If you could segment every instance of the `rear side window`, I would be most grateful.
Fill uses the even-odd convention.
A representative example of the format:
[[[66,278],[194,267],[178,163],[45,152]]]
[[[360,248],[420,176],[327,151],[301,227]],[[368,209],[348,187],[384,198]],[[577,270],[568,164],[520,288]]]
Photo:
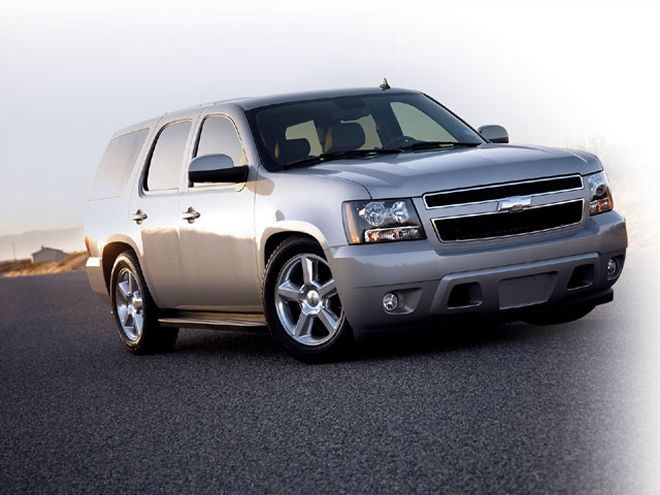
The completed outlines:
[[[146,183],[146,189],[150,191],[169,190],[178,188],[179,183],[180,173],[189,132],[191,125],[190,121],[185,121],[167,125],[161,131],[158,136],[149,162]]]
[[[92,190],[91,199],[100,199],[120,196],[125,187],[138,155],[144,144],[149,129],[142,129],[137,131],[132,132],[119,136],[111,140],[103,157],[96,176]]]

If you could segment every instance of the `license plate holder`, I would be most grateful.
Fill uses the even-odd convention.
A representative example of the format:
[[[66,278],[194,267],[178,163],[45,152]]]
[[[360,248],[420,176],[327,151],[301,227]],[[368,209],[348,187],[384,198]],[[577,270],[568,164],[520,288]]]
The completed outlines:
[[[500,309],[510,309],[523,307],[542,303],[548,300],[554,284],[554,274],[550,273],[544,273],[501,280],[499,287],[499,305]]]

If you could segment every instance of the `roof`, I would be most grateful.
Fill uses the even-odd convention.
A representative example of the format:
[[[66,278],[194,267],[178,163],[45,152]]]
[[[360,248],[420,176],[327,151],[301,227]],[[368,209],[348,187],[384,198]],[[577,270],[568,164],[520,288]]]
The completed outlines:
[[[347,96],[354,96],[372,94],[380,94],[384,92],[416,92],[412,90],[397,88],[393,88],[386,90],[376,87],[370,87],[366,88],[356,88],[327,90],[300,92],[267,96],[246,98],[217,103],[235,103],[245,110],[250,110],[259,107],[282,103],[313,100],[318,99]]]
[[[59,249],[43,246],[41,246],[41,249],[30,254],[34,255],[42,252],[49,251],[56,252],[64,254],[66,254],[65,252]]]
[[[404,92],[413,93],[417,91],[407,89],[397,88],[392,88],[385,90],[378,87],[368,87],[366,88],[354,88],[323,90],[278,94],[267,96],[250,97],[221,100],[209,103],[196,105],[186,108],[169,112],[145,121],[125,127],[114,134],[114,137],[143,128],[151,127],[157,123],[160,119],[166,115],[174,115],[195,110],[203,107],[205,108],[224,105],[235,105],[247,111],[260,107],[283,103],[346,96],[355,96],[373,94],[380,94],[386,91],[399,93]]]

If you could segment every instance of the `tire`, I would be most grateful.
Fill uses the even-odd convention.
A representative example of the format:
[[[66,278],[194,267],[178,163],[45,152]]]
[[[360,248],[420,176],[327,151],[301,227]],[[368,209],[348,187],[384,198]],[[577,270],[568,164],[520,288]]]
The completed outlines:
[[[532,314],[528,316],[524,319],[525,322],[534,325],[544,326],[561,324],[571,322],[582,318],[591,312],[596,307],[593,305],[578,305],[562,308],[558,308],[551,311],[544,311]]]
[[[158,322],[158,309],[151,296],[138,262],[134,253],[130,251],[124,251],[116,258],[111,272],[110,293],[114,317],[118,335],[124,346],[134,354],[147,354],[170,351],[175,345],[178,335],[178,328],[162,327]]]
[[[346,319],[331,271],[321,247],[314,241],[308,238],[296,236],[287,239],[278,246],[268,260],[262,293],[264,311],[268,326],[273,336],[292,356],[306,363],[325,362],[342,359],[352,346],[353,340],[352,330]]]

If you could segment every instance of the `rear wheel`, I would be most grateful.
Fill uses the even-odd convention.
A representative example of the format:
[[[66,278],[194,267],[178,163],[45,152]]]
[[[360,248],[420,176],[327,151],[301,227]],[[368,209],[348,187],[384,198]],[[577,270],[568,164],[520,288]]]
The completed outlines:
[[[162,327],[158,322],[158,309],[152,299],[143,276],[135,255],[130,251],[125,251],[118,256],[114,263],[111,275],[110,292],[112,304],[118,336],[126,348],[137,354],[160,352],[171,350],[174,346],[178,336],[178,328]]]
[[[524,321],[530,324],[543,326],[546,325],[553,325],[566,323],[580,319],[590,313],[595,307],[594,305],[577,305],[569,307],[543,311],[527,316]]]
[[[346,351],[352,341],[352,332],[347,322],[331,270],[319,245],[311,239],[295,237],[285,241],[278,247],[270,258],[267,266],[263,294],[265,314],[271,332],[281,345],[295,357],[306,362],[323,361],[337,358]]]

